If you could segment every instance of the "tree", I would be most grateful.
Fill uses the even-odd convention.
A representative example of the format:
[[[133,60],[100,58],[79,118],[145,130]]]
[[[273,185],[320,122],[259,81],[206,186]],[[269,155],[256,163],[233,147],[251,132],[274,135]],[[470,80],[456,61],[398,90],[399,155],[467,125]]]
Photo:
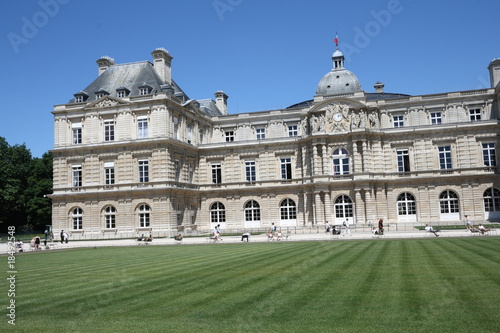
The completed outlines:
[[[50,200],[43,195],[51,193],[52,183],[52,155],[49,153],[44,154],[41,159],[37,158],[33,159],[31,154],[24,144],[11,146],[7,142],[4,137],[0,137],[0,227],[2,232],[6,232],[8,226],[35,228],[42,231],[45,224],[50,224],[51,206]]]
[[[52,179],[53,161],[52,154],[49,152],[43,155],[41,159],[37,158],[33,159],[31,163],[31,172],[28,178],[28,186],[25,192],[26,203],[27,221],[31,226],[32,224],[34,230],[44,230],[46,225],[51,224],[51,200],[46,196],[52,192],[52,187],[53,183]]]

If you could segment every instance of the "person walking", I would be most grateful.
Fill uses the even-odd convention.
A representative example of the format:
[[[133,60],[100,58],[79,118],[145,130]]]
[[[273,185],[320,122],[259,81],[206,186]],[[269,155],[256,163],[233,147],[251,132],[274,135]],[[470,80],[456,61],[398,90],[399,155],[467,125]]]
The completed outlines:
[[[378,233],[379,235],[383,235],[384,231],[383,224],[383,219],[379,219],[378,224]]]
[[[350,234],[348,235],[352,236],[349,225],[349,221],[347,217],[346,219],[343,223],[344,229],[343,237],[344,236],[347,234]]]
[[[61,242],[62,244],[64,241],[64,230],[61,230],[60,236]]]
[[[466,229],[469,230],[473,227],[472,222],[468,216],[469,215],[465,215],[464,218],[466,226]]]

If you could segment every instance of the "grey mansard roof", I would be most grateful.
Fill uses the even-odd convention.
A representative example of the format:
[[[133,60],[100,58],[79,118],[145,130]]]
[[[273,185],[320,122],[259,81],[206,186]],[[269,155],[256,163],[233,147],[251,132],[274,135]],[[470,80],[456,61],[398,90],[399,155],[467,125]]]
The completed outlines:
[[[117,97],[117,90],[121,90],[128,89],[130,92],[129,96],[138,96],[140,87],[150,87],[152,94],[173,89],[173,94],[184,102],[190,99],[184,92],[173,80],[171,85],[162,81],[151,63],[147,61],[114,65],[110,67],[103,73],[94,80],[91,84],[81,91],[74,95],[83,94],[88,95],[87,103],[96,100],[96,92],[108,92],[112,97]],[[72,98],[69,103],[74,103],[76,99]]]

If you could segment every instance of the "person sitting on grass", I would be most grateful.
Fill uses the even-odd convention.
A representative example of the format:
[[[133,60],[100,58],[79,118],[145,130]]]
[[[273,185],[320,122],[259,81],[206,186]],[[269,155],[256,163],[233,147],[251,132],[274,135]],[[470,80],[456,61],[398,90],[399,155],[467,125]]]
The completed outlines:
[[[179,233],[178,235],[174,236],[174,240],[178,242],[179,243],[183,240],[183,236]]]
[[[153,238],[152,234],[150,234],[149,237],[145,238],[144,240],[147,242],[152,242]]]
[[[433,234],[437,237],[438,237],[440,236],[436,233],[439,232],[439,230],[434,230],[431,225],[430,227],[427,223],[425,229],[426,232],[430,232],[435,233]]]
[[[489,228],[485,228],[481,223],[478,226],[479,233],[480,231],[482,235],[483,234],[486,232],[490,231],[490,229]]]

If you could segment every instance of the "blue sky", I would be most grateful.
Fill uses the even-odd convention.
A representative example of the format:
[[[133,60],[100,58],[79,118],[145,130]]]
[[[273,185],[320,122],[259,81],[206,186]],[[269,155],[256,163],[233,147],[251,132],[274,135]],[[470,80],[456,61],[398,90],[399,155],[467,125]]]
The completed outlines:
[[[65,103],[97,77],[97,66],[95,61],[104,55],[114,58],[117,63],[151,60],[150,52],[159,47],[165,47],[173,56],[172,77],[192,99],[212,98],[216,90],[223,90],[229,95],[228,106],[230,114],[283,108],[314,97],[319,79],[332,69],[331,55],[335,49],[334,39],[337,31],[341,49],[346,57],[346,67],[357,75],[363,90],[373,93],[376,80],[385,83],[385,91],[415,95],[484,88],[489,86],[488,65],[493,58],[500,58],[500,2],[496,0],[429,1],[425,0],[366,0],[362,1],[308,0],[180,0],[174,1],[148,0],[131,2],[112,0],[20,0],[3,2],[0,16],[1,48],[0,110],[3,116],[0,122],[0,136],[5,137],[10,145],[25,144],[36,158],[53,148],[53,106]]]

